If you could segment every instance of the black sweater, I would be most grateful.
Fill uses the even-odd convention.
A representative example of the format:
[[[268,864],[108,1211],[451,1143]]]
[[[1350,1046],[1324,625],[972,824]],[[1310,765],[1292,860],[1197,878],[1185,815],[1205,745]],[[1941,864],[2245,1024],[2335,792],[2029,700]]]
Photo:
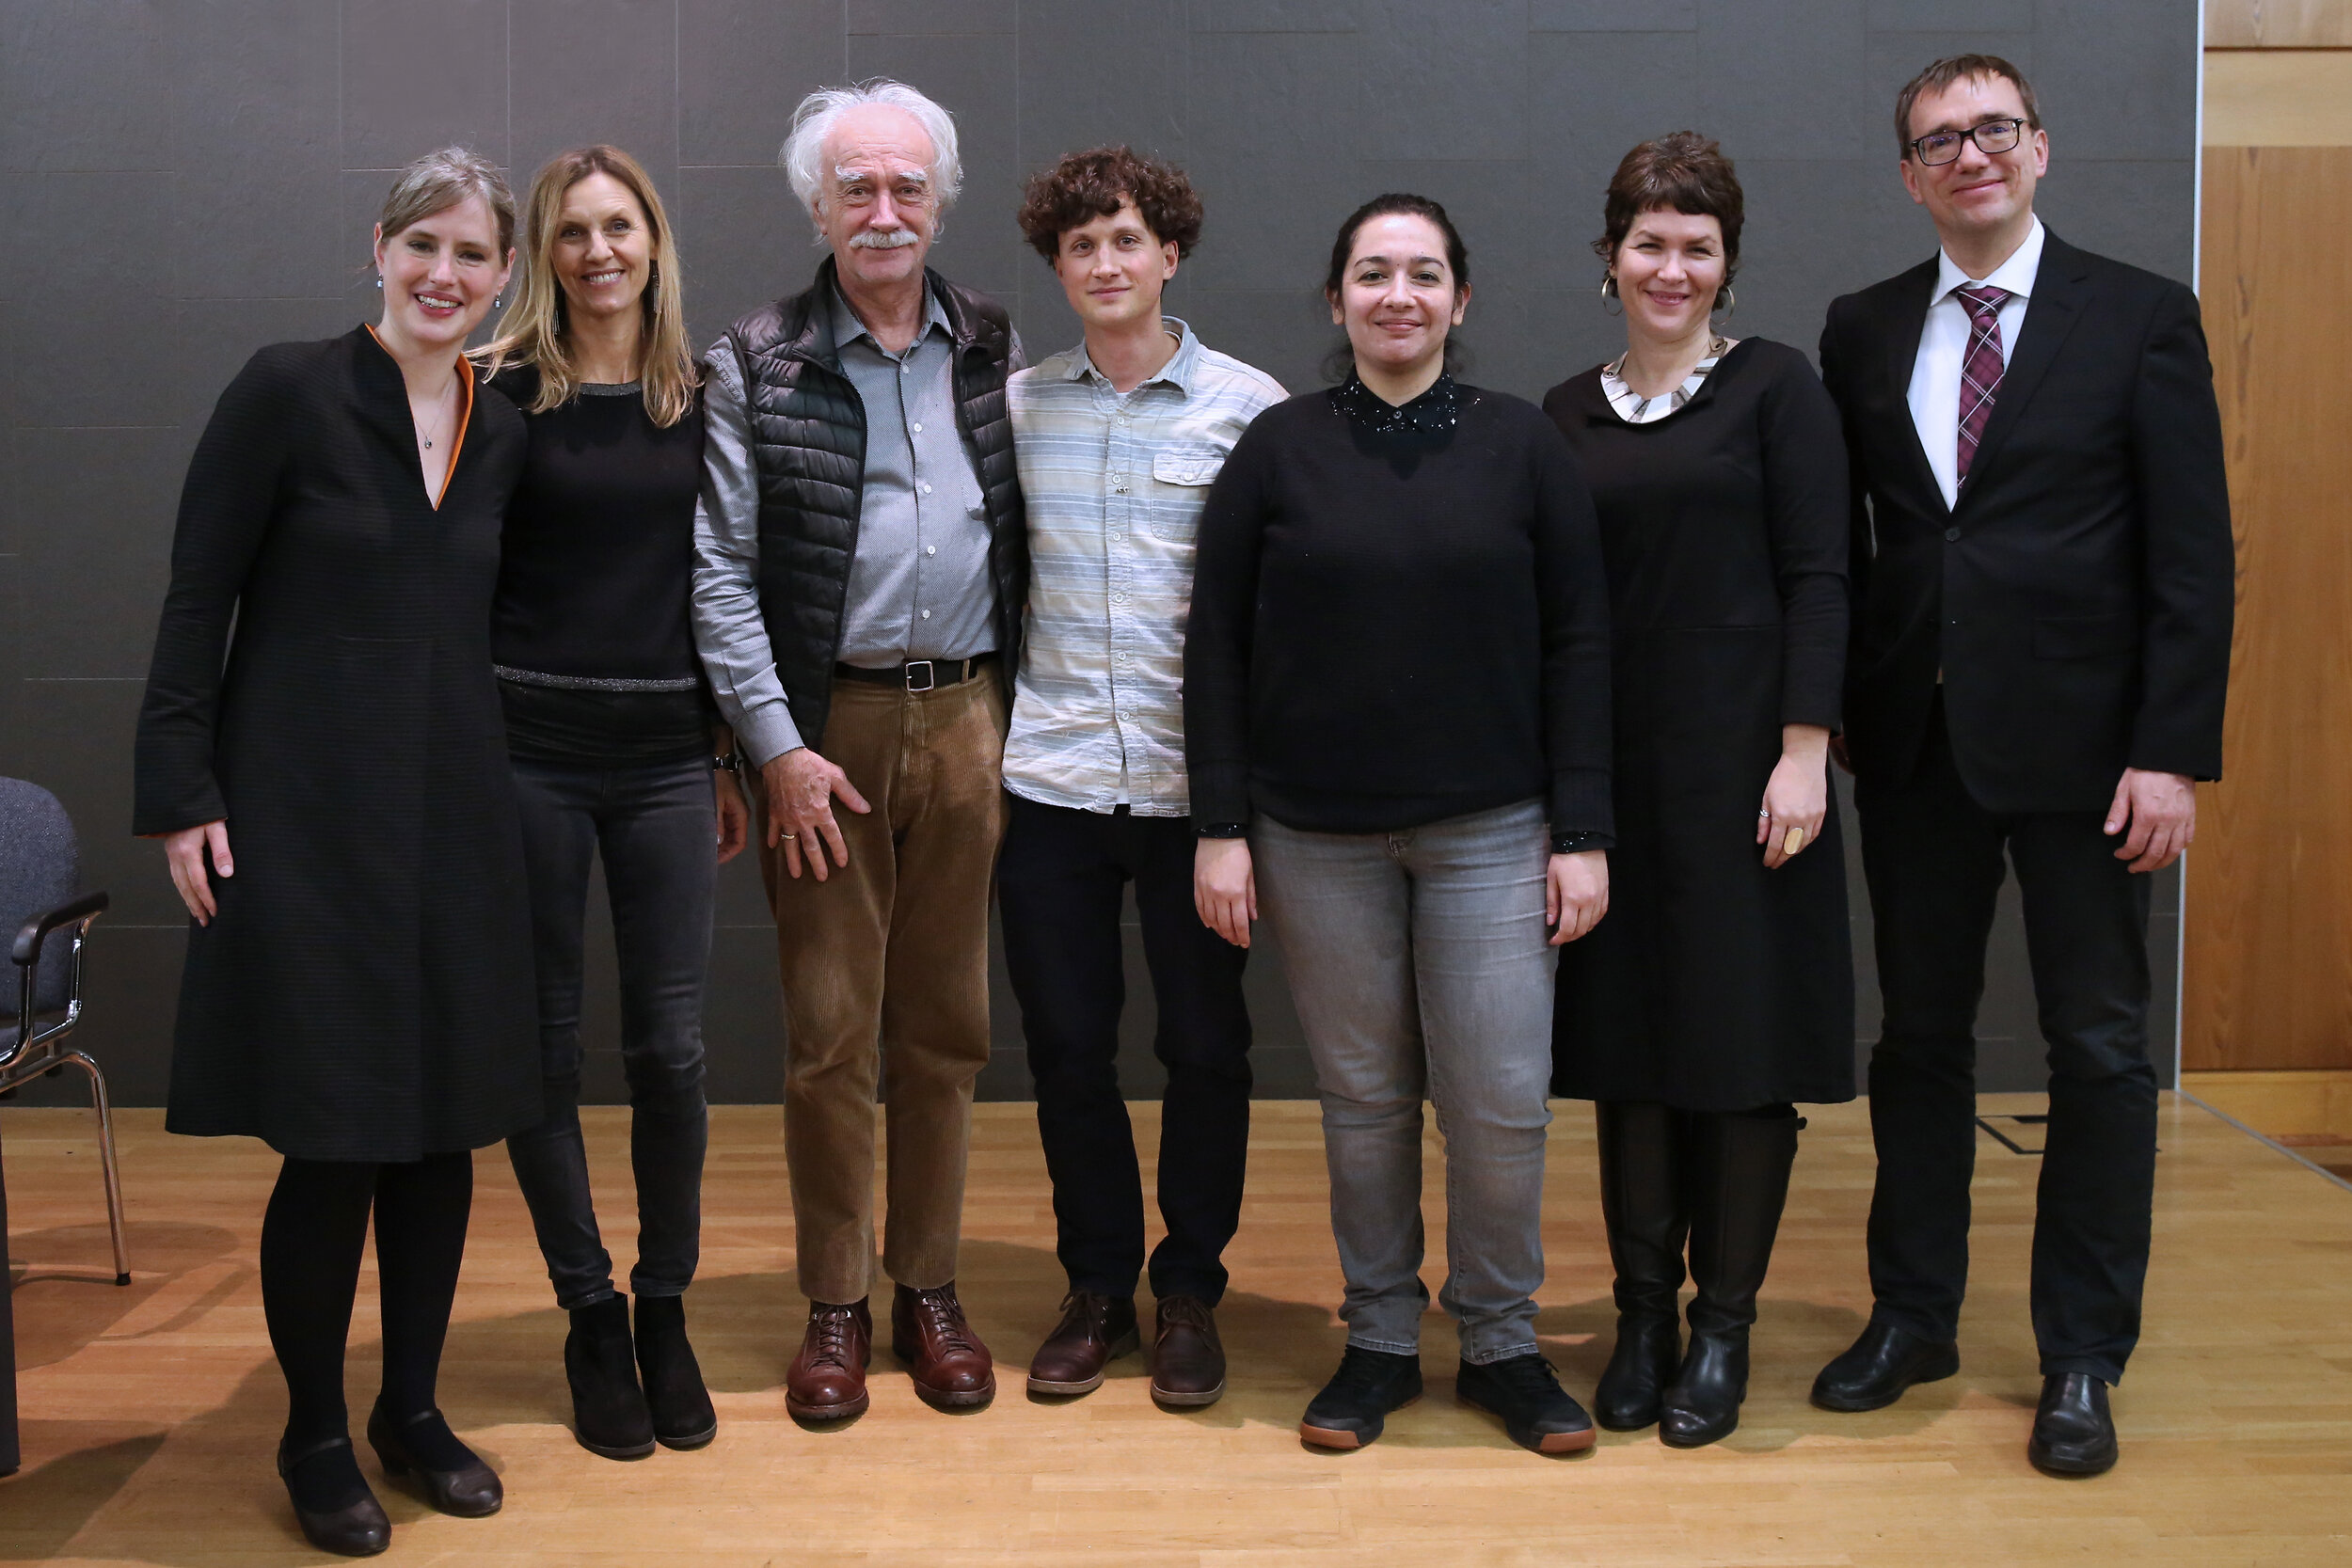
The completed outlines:
[[[699,407],[667,429],[655,424],[635,387],[586,388],[556,409],[523,416],[531,436],[522,478],[506,515],[491,640],[515,754],[571,760],[644,761],[689,757],[707,743],[710,721],[689,621],[694,504],[702,472],[703,421]],[[503,372],[492,384],[526,411],[537,396],[537,372],[527,367]],[[529,675],[621,684],[599,689],[529,680]]]
[[[1260,415],[1229,455],[1202,515],[1185,662],[1185,724],[1194,819],[1247,823],[1254,809],[1305,832],[1368,832],[1404,828],[1542,797],[1554,832],[1611,832],[1607,593],[1591,500],[1574,455],[1535,406],[1496,392],[1460,386],[1460,420],[1453,430],[1375,433],[1348,418],[1332,391],[1300,395]]]

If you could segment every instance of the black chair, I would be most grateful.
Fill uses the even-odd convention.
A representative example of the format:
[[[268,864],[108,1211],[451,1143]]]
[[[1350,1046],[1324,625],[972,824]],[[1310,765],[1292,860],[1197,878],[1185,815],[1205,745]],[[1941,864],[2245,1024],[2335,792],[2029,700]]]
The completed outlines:
[[[117,1285],[130,1284],[119,1181],[108,1094],[103,1070],[91,1056],[66,1044],[82,1013],[82,954],[88,927],[111,901],[104,891],[72,895],[77,878],[77,844],[70,817],[51,793],[24,781],[0,778],[0,923],[16,930],[10,957],[20,974],[15,1018],[0,1024],[0,1099],[71,1064],[87,1075],[96,1114]]]

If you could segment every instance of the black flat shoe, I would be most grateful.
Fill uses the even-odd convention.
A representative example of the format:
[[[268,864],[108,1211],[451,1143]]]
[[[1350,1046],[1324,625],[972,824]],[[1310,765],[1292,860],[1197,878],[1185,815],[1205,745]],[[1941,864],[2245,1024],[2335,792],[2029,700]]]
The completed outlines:
[[[2090,1476],[2106,1472],[2116,1465],[2120,1450],[2110,1411],[2106,1384],[2085,1372],[2045,1377],[2027,1449],[2029,1461],[2045,1473],[2060,1476]]]
[[[715,1436],[718,1421],[685,1327],[682,1296],[637,1297],[635,1347],[654,1437],[672,1449],[690,1450],[708,1445]]]
[[[389,1544],[390,1531],[388,1517],[358,1470],[348,1436],[320,1441],[290,1454],[281,1442],[277,1460],[278,1472],[287,1487],[295,1516],[306,1540],[320,1550],[350,1558],[382,1554]],[[313,1463],[341,1450],[342,1465]],[[307,1465],[310,1472],[299,1478],[294,1473]]]
[[[564,1366],[572,1402],[576,1440],[590,1452],[613,1460],[634,1460],[652,1454],[656,1446],[656,1432],[645,1394],[639,1386],[638,1354],[632,1345],[627,1300],[616,1295],[570,1311],[570,1327],[564,1348]]]
[[[379,1402],[372,1410],[365,1433],[388,1477],[401,1480],[415,1472],[432,1503],[439,1512],[458,1517],[483,1517],[498,1513],[502,1505],[502,1488],[498,1476],[452,1433],[438,1409],[430,1409],[395,1424]]]
[[[1384,1429],[1385,1415],[1418,1401],[1423,1390],[1419,1355],[1371,1351],[1349,1345],[1335,1374],[1311,1402],[1298,1428],[1303,1441],[1317,1448],[1357,1449],[1377,1439]]]
[[[1542,1453],[1570,1453],[1592,1449],[1597,1433],[1588,1414],[1559,1384],[1552,1365],[1537,1353],[1486,1364],[1459,1363],[1455,1393],[1461,1402],[1500,1418],[1510,1439],[1522,1447]]]
[[[1956,1343],[1933,1343],[1893,1325],[1872,1322],[1851,1348],[1824,1367],[1812,1386],[1812,1402],[1820,1408],[1846,1413],[1867,1412],[1893,1404],[1912,1385],[1951,1377],[1961,1368]]]
[[[1664,1392],[1680,1368],[1682,1354],[1678,1325],[1672,1318],[1662,1320],[1621,1315],[1613,1354],[1596,1388],[1593,1415],[1600,1425],[1613,1431],[1635,1431],[1653,1425],[1661,1418]]]
[[[1697,1448],[1719,1441],[1736,1431],[1748,1380],[1748,1331],[1744,1327],[1724,1334],[1694,1333],[1686,1357],[1662,1400],[1659,1436],[1666,1445],[1680,1448]]]

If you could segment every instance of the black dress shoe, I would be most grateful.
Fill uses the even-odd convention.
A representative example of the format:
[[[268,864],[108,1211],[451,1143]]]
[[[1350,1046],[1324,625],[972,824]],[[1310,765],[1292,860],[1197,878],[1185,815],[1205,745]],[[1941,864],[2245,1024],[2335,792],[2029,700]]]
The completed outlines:
[[[358,1470],[348,1436],[327,1439],[289,1453],[282,1441],[276,1464],[304,1536],[316,1548],[338,1555],[359,1557],[380,1554],[389,1547],[390,1532],[388,1518]]]
[[[1677,1448],[1695,1448],[1717,1442],[1736,1431],[1748,1380],[1749,1363],[1748,1332],[1744,1327],[1723,1333],[1693,1333],[1687,1356],[1664,1395],[1659,1424],[1661,1442]]]
[[[1462,1402],[1501,1418],[1511,1439],[1530,1450],[1545,1453],[1569,1453],[1591,1449],[1597,1433],[1585,1410],[1559,1386],[1555,1370],[1545,1357],[1533,1353],[1492,1363],[1461,1363],[1457,1370],[1456,1394]]]
[[[460,1517],[482,1517],[498,1513],[502,1505],[502,1487],[496,1474],[453,1434],[438,1409],[430,1409],[395,1423],[379,1402],[373,1409],[366,1429],[366,1436],[389,1477],[399,1480],[414,1472],[423,1484],[430,1501],[439,1512]]]
[[[1912,1385],[1954,1376],[1960,1365],[1956,1343],[1933,1343],[1890,1324],[1872,1322],[1851,1348],[1824,1367],[1812,1386],[1812,1402],[1825,1409],[1849,1413],[1872,1411],[1894,1403]]]
[[[1343,1449],[1357,1449],[1378,1438],[1384,1429],[1384,1415],[1416,1402],[1423,1393],[1419,1355],[1378,1352],[1349,1345],[1335,1374],[1311,1402],[1298,1428],[1303,1441],[1315,1447]]]
[[[1621,1314],[1613,1354],[1596,1389],[1594,1414],[1599,1424],[1613,1431],[1634,1431],[1655,1424],[1661,1418],[1664,1390],[1673,1382],[1683,1357],[1677,1321]]]
[[[635,1349],[654,1434],[663,1446],[681,1450],[696,1449],[712,1442],[718,1427],[717,1418],[686,1331],[682,1296],[639,1296],[636,1300]]]
[[[639,1384],[637,1360],[630,1335],[628,1302],[617,1294],[572,1311],[563,1355],[572,1401],[576,1438],[581,1447],[599,1456],[617,1460],[640,1459],[654,1452],[656,1435],[645,1395]]]
[[[2109,1407],[2107,1385],[2089,1373],[2070,1373],[2045,1377],[2027,1449],[2029,1460],[2043,1472],[2062,1476],[2085,1476],[2102,1474],[2114,1466],[2120,1450]]]

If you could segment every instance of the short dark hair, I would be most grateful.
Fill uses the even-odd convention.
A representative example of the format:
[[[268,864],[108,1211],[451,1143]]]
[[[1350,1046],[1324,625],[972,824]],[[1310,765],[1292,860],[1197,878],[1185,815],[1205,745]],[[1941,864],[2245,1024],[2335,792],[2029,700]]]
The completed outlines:
[[[1931,92],[1941,92],[1958,81],[1972,78],[1994,78],[2006,80],[2017,88],[2030,131],[2042,129],[2034,90],[2016,66],[1998,56],[1980,54],[1965,54],[1936,59],[1915,76],[1899,93],[1894,116],[1900,157],[1906,160],[1912,156],[1910,116],[1919,97]]]
[[[1061,235],[1094,219],[1115,214],[1131,198],[1147,227],[1162,244],[1173,243],[1182,258],[1198,243],[1203,219],[1203,205],[1182,168],[1137,154],[1122,144],[1069,153],[1027,182],[1018,221],[1030,245],[1051,263],[1057,258]]]
[[[1391,215],[1417,216],[1432,223],[1443,236],[1447,262],[1457,293],[1470,282],[1467,249],[1460,235],[1441,203],[1415,194],[1392,192],[1377,196],[1356,210],[1343,223],[1333,245],[1325,284],[1326,298],[1340,294],[1354,241],[1363,225],[1376,217]]]
[[[1593,242],[1594,251],[1610,264],[1641,214],[1661,210],[1716,218],[1724,238],[1726,287],[1737,272],[1744,216],[1744,196],[1732,161],[1724,155],[1718,142],[1687,129],[1642,143],[1625,154],[1608,186],[1604,206],[1604,234]]]

